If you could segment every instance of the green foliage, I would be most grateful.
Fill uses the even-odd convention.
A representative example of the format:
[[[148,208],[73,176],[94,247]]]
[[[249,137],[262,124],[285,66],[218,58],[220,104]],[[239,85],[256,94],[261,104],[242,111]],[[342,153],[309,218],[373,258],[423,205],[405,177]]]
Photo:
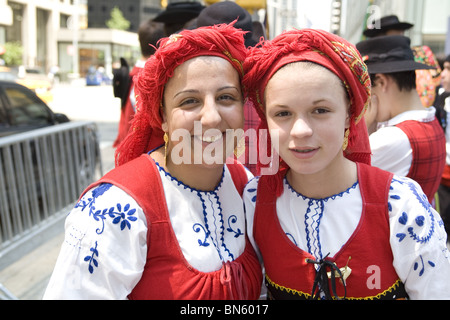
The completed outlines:
[[[111,10],[110,16],[111,14],[111,18],[107,21],[106,22],[106,26],[111,29],[124,30],[128,30],[130,26],[130,22],[124,17],[120,9],[116,6]]]
[[[5,61],[6,66],[17,66],[22,64],[22,53],[23,49],[21,43],[19,42],[8,42],[4,44],[5,52],[2,56],[1,54],[0,58]]]

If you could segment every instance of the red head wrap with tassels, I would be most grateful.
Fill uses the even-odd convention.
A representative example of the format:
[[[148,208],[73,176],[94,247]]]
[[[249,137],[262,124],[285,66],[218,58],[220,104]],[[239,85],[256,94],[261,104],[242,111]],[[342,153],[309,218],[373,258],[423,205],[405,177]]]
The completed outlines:
[[[316,63],[328,69],[339,77],[347,89],[351,104],[350,109],[351,121],[348,146],[343,155],[352,161],[370,164],[371,153],[368,136],[368,132],[363,117],[368,105],[370,96],[370,79],[367,68],[355,46],[340,37],[322,30],[305,29],[286,31],[270,41],[263,41],[259,46],[252,48],[244,64],[245,77],[243,82],[249,94],[249,98],[253,100],[258,113],[262,119],[260,129],[267,129],[267,123],[264,110],[264,93],[267,83],[277,70],[289,63],[304,61]],[[283,176],[287,168],[286,162],[280,161],[279,177]],[[258,163],[261,169],[262,164]]]
[[[116,152],[116,166],[121,165],[163,144],[162,115],[162,101],[165,84],[173,75],[175,68],[190,59],[200,56],[217,56],[228,60],[238,72],[241,79],[243,78],[243,63],[247,53],[244,43],[244,37],[245,32],[233,27],[234,23],[199,28],[194,30],[186,30],[161,40],[155,54],[148,59],[143,70],[135,78],[135,89],[137,102],[135,115],[128,135],[119,146]]]

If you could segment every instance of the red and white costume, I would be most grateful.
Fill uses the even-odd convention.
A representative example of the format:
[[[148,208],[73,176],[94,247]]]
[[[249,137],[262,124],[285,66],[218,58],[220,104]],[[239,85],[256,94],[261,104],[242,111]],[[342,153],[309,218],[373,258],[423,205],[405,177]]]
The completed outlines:
[[[257,299],[260,293],[262,277],[261,267],[245,233],[245,219],[242,199],[238,189],[243,187],[249,178],[240,164],[225,165],[221,182],[214,191],[195,190],[177,180],[164,170],[148,155],[144,155],[111,171],[84,194],[66,219],[66,238],[44,298],[49,299],[248,299]],[[69,277],[71,270],[77,270],[76,275]],[[112,208],[110,203],[117,203]]]
[[[333,262],[340,268],[350,267],[351,271],[346,282],[346,299],[399,299],[407,297],[414,299],[450,299],[450,283],[441,280],[450,277],[450,255],[446,245],[446,236],[439,214],[430,206],[417,183],[410,179],[396,176],[376,168],[358,163],[358,182],[342,193],[323,199],[312,199],[295,192],[285,178],[283,182],[283,192],[278,199],[265,180],[267,176],[252,179],[246,187],[244,194],[249,236],[264,263],[268,296],[277,299],[310,299],[316,272],[314,264],[305,262],[308,258],[315,261],[323,259]],[[344,296],[344,287],[338,278],[335,290],[340,298]]]

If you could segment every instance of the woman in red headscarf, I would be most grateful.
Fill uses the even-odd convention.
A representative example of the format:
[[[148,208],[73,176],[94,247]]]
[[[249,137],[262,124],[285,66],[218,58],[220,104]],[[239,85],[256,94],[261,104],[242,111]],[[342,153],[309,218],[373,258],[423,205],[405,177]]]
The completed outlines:
[[[261,176],[250,180],[244,192],[249,237],[259,251],[265,270],[265,280],[269,299],[397,299],[408,298],[448,299],[450,295],[450,266],[445,233],[439,216],[430,205],[417,183],[370,166],[370,152],[367,128],[363,116],[370,98],[370,81],[367,69],[355,47],[343,39],[324,31],[305,29],[285,32],[253,49],[244,63],[245,76],[244,83],[262,119],[261,131],[269,130],[271,142],[266,154],[272,154],[272,162],[260,161]],[[279,169],[275,175],[264,174],[276,168],[279,163]],[[260,149],[264,141],[259,140]]]
[[[262,274],[258,259],[246,235],[242,191],[250,175],[241,164],[229,159],[237,143],[235,132],[243,127],[243,92],[241,86],[243,71],[242,65],[246,54],[243,33],[229,24],[183,31],[162,40],[159,48],[148,61],[136,79],[137,109],[130,133],[118,148],[116,156],[117,167],[96,183],[88,188],[66,220],[66,238],[44,298],[97,299],[258,299],[261,290]]]

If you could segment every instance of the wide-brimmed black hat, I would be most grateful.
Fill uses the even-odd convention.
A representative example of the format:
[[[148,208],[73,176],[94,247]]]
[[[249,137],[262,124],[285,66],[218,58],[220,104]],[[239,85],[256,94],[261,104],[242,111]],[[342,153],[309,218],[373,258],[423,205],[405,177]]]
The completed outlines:
[[[373,21],[373,24],[369,25],[367,29],[362,33],[367,37],[375,37],[386,32],[390,30],[407,30],[413,27],[414,25],[407,22],[400,22],[398,17],[395,15],[391,15],[380,18],[382,19]]]
[[[182,24],[196,18],[199,14],[205,7],[198,2],[189,1],[191,2],[183,2],[169,3],[165,10],[158,14],[152,21],[159,22],[169,24],[173,24],[178,23]]]
[[[252,39],[252,34],[253,30],[252,23],[252,19],[248,11],[232,1],[223,1],[221,2],[217,2],[209,6],[202,11],[199,15],[196,22],[197,27],[207,26],[211,26],[217,24],[226,23],[228,24],[232,22],[237,19],[237,21],[234,25],[234,27],[249,32],[244,36],[246,47],[254,46],[258,43]]]
[[[369,74],[384,73],[390,73],[410,71],[424,69],[435,69],[432,67],[421,63],[415,62],[413,52],[410,45],[410,38],[399,35],[395,35],[391,36],[382,36],[360,42],[356,46],[368,68]]]

